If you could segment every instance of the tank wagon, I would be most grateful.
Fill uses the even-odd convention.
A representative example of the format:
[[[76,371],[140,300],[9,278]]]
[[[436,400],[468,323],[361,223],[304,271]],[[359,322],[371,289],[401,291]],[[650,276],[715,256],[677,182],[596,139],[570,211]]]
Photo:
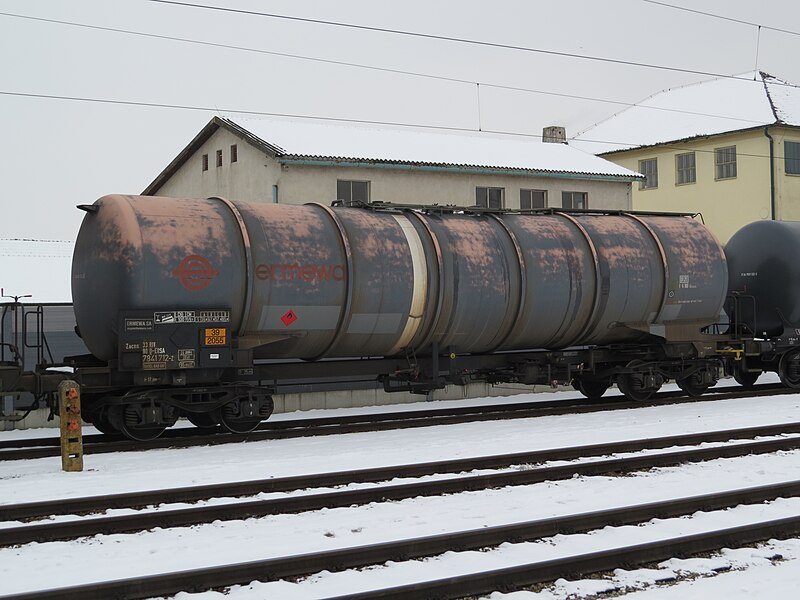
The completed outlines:
[[[730,272],[730,298],[727,308],[735,326],[731,328],[731,335],[743,340],[741,360],[737,361],[733,373],[742,385],[751,385],[763,371],[777,372],[786,387],[800,388],[800,274],[800,222],[760,221],[745,226],[732,237],[725,249]]]
[[[91,354],[69,360],[83,389],[85,417],[103,431],[117,431],[139,440],[157,436],[183,415],[200,427],[221,425],[232,432],[247,432],[272,413],[272,395],[292,381],[336,382],[343,387],[378,380],[387,391],[423,392],[473,381],[573,385],[589,398],[599,397],[615,382],[627,397],[644,401],[670,379],[690,394],[700,395],[725,371],[746,382],[773,366],[747,327],[736,320],[746,316],[746,294],[739,294],[728,308],[732,322],[719,325],[728,290],[728,259],[716,238],[692,215],[609,211],[502,211],[454,207],[371,204],[354,206],[310,204],[304,206],[235,202],[221,198],[183,199],[115,195],[79,207],[86,212],[75,246],[72,274],[73,301],[79,332]],[[54,375],[42,375],[37,384],[45,393]]]

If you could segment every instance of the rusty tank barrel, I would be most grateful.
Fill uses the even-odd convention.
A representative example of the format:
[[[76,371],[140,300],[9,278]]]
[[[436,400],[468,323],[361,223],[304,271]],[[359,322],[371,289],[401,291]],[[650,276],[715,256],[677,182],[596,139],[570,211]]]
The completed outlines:
[[[623,342],[655,335],[671,339],[686,339],[687,332],[716,321],[726,295],[727,273],[722,247],[706,227],[687,217],[625,214],[583,214],[453,213],[236,202],[215,198],[201,200],[107,195],[88,207],[75,247],[72,278],[73,301],[79,330],[91,353],[105,361],[117,357],[119,313],[131,310],[230,310],[232,328],[240,348],[253,348],[256,358],[303,358],[397,355],[407,351],[428,353],[434,343],[455,353],[478,353]]]

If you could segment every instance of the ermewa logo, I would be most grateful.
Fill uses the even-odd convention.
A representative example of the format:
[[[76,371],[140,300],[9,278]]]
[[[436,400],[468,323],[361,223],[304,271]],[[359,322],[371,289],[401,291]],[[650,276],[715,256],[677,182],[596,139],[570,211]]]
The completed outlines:
[[[171,272],[171,275],[178,278],[183,287],[190,291],[199,291],[205,289],[218,274],[218,271],[214,270],[208,260],[201,256],[197,255],[191,255],[183,259],[179,266]]]

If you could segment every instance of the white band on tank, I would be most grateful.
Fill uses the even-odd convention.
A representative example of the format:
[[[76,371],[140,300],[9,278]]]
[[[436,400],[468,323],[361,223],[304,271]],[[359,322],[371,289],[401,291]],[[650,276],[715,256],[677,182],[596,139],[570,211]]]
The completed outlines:
[[[422,325],[428,290],[428,276],[424,248],[418,233],[408,218],[403,215],[392,215],[402,229],[407,240],[412,263],[413,277],[413,287],[411,303],[408,318],[404,328],[397,342],[388,354],[393,355],[399,352],[410,344]]]

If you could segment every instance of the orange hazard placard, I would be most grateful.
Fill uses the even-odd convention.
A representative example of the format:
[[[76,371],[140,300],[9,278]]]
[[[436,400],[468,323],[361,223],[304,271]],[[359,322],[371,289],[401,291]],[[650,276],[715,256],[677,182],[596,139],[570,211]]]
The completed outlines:
[[[209,346],[222,346],[227,345],[227,332],[226,328],[205,328],[204,333],[204,345]]]

